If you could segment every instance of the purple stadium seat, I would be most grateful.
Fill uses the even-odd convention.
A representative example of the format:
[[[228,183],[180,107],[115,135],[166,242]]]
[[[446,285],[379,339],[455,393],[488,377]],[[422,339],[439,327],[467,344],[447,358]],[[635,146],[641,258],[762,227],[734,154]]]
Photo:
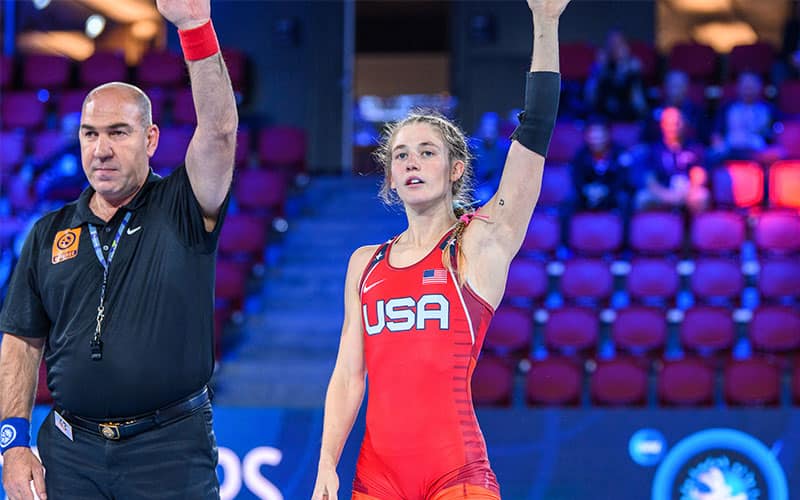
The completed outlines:
[[[754,72],[764,76],[768,76],[774,62],[775,54],[775,50],[771,44],[766,42],[759,42],[752,44],[734,46],[728,56],[728,62],[729,78],[733,79],[741,73],[747,71]]]
[[[583,132],[581,128],[577,123],[569,121],[558,121],[555,126],[548,151],[548,169],[550,163],[569,163],[583,144]]]
[[[222,256],[247,264],[262,261],[267,238],[266,227],[262,219],[248,214],[229,214],[226,219],[221,231],[219,243],[219,252]]]
[[[800,209],[800,160],[785,160],[773,163],[769,169],[769,200],[771,205],[775,207],[783,207],[793,209]]]
[[[505,293],[505,299],[512,301],[515,299],[539,299],[547,293],[548,279],[544,264],[541,262],[522,257],[517,257],[511,263],[509,270]]]
[[[24,159],[25,155],[25,135],[20,131],[0,131],[0,178],[4,177],[17,169]]]
[[[260,162],[265,166],[272,169],[279,169],[294,173],[304,172],[306,167],[306,135],[303,129],[287,126],[276,126],[262,129],[259,133],[258,140],[258,153]]]
[[[145,53],[136,69],[137,82],[143,87],[157,87],[174,88],[184,86],[188,80],[188,73],[185,66],[185,63],[181,55],[172,52],[160,51],[152,51]]]
[[[754,232],[754,240],[759,250],[774,253],[788,254],[800,252],[800,215],[794,213],[781,211],[768,211],[759,215]]]
[[[538,204],[545,207],[557,207],[572,197],[573,193],[573,185],[569,166],[565,164],[548,164],[543,173],[542,185]]]
[[[44,130],[33,135],[31,142],[32,158],[38,162],[44,162],[60,151],[66,144],[66,139],[60,130]]]
[[[176,90],[174,94],[173,107],[172,112],[173,120],[176,125],[196,125],[197,121],[193,100],[191,88],[185,87]]]
[[[225,301],[235,309],[241,306],[241,303],[245,295],[248,273],[245,267],[242,263],[222,258],[217,260],[216,269],[215,292],[215,299]]]
[[[647,371],[639,363],[627,358],[614,358],[616,359],[602,360],[598,361],[597,366],[590,379],[590,390],[592,402],[598,405],[609,406],[620,406],[641,405],[645,403],[647,392]]]
[[[674,262],[664,258],[634,258],[631,262],[631,268],[627,278],[626,287],[632,299],[636,301],[648,299],[658,299],[664,301],[674,298],[678,290],[680,279]]]
[[[530,348],[533,332],[533,319],[529,310],[504,304],[497,311],[489,326],[486,336],[484,346],[488,351],[503,354],[525,355]]]
[[[796,158],[800,157],[800,120],[787,120],[783,122],[783,129],[776,137],[776,141],[784,150],[789,158]]]
[[[521,253],[539,253],[551,255],[555,252],[560,241],[560,226],[559,219],[557,215],[538,212],[533,215],[520,250]]]
[[[666,342],[667,328],[665,315],[662,309],[653,307],[632,306],[618,311],[615,320],[611,327],[611,336],[616,347],[634,355],[648,355],[662,350]]]
[[[742,216],[734,212],[720,210],[702,213],[697,215],[692,222],[691,231],[691,242],[694,249],[703,253],[738,253],[745,238],[745,222]]]
[[[511,404],[514,370],[510,360],[496,356],[485,354],[479,358],[472,377],[471,386],[472,399],[476,406],[505,406]]]
[[[236,178],[234,186],[234,195],[242,210],[260,214],[271,218],[283,213],[283,208],[286,198],[286,182],[283,173],[256,169],[242,169],[236,173]]]
[[[739,360],[729,360],[726,364],[723,375],[724,383],[724,392],[726,401],[732,405],[760,406],[767,405],[774,405],[779,402],[780,390],[780,374],[778,368],[767,360],[759,356],[747,359]]]
[[[250,156],[251,148],[251,133],[249,128],[239,128],[237,132],[237,146],[235,156],[235,166],[240,167],[246,165]]]
[[[162,125],[165,121],[165,109],[168,101],[171,99],[170,93],[171,92],[159,87],[153,87],[149,88],[143,89],[151,101],[152,115],[153,121],[155,124]]]
[[[776,305],[762,305],[755,309],[749,328],[749,336],[754,349],[762,352],[773,353],[787,353],[800,349],[800,311],[793,307]]]
[[[95,52],[94,54],[79,64],[79,84],[83,86],[92,88],[105,83],[115,81],[128,81],[128,68],[123,53],[119,52]]]
[[[672,360],[665,360],[658,376],[658,394],[661,404],[669,406],[692,406],[709,405],[713,402],[714,384],[714,372],[707,362],[694,357],[689,357]]]
[[[594,301],[603,301],[609,298],[613,290],[613,277],[608,263],[596,259],[574,258],[566,261],[564,271],[560,281],[560,288],[565,298],[570,300],[581,299],[590,299]]]
[[[184,163],[187,150],[194,131],[190,128],[181,128],[165,127],[160,129],[160,137],[157,149],[151,161],[153,168],[158,172],[171,171]]]
[[[680,337],[681,343],[685,348],[703,355],[709,355],[728,350],[732,347],[734,340],[734,323],[729,309],[715,306],[694,306],[686,311],[684,318],[680,326]]]
[[[576,214],[570,219],[569,225],[568,242],[570,247],[577,252],[594,255],[599,255],[616,251],[621,247],[623,227],[621,217],[609,212],[585,212]]]
[[[56,106],[59,117],[72,113],[81,113],[83,102],[90,89],[67,89],[67,90],[60,91],[56,97]]]
[[[749,161],[731,160],[714,170],[712,175],[713,199],[718,206],[748,208],[760,205],[764,198],[764,173],[762,168],[757,162]]]
[[[674,69],[681,70],[687,73],[691,80],[709,83],[714,79],[717,63],[717,55],[713,48],[709,46],[695,43],[680,43],[673,46],[668,57],[668,69]]]
[[[3,129],[23,128],[31,130],[40,128],[44,122],[46,113],[45,104],[40,102],[35,91],[19,91],[17,92],[6,92],[0,102],[0,117]]]
[[[10,56],[4,54],[0,54],[0,89],[4,90],[10,87],[14,80],[14,59]]]
[[[744,280],[738,263],[730,258],[722,257],[700,257],[695,262],[695,269],[690,278],[690,287],[696,298],[701,299],[723,298],[732,299],[741,294],[744,284]]]
[[[800,405],[800,362],[795,367],[792,376],[792,395],[793,401],[795,405]]]
[[[527,375],[526,399],[530,405],[549,406],[557,405],[562,406],[577,405],[580,400],[583,378],[582,366],[579,360],[574,358],[555,356],[551,356],[543,359],[531,360],[531,367]]]
[[[588,78],[593,64],[596,58],[596,50],[592,45],[582,42],[561,43],[559,48],[560,70],[564,80],[584,81]]]
[[[768,300],[786,298],[800,298],[800,260],[796,257],[774,257],[762,261],[758,281],[758,288],[762,297]]]
[[[41,88],[52,90],[63,88],[70,86],[70,78],[72,63],[71,59],[62,56],[41,54],[27,54],[22,61],[22,83],[25,88],[36,90]]]
[[[630,245],[634,252],[648,254],[668,254],[680,251],[683,240],[683,222],[681,216],[675,213],[654,211],[647,211],[634,214],[631,220],[630,233]]]
[[[567,306],[561,308],[548,311],[549,317],[544,327],[544,339],[548,348],[569,355],[596,348],[599,332],[599,323],[595,312],[591,309],[574,306]]]
[[[800,80],[786,80],[780,84],[778,99],[778,110],[785,115],[794,116],[800,115]]]

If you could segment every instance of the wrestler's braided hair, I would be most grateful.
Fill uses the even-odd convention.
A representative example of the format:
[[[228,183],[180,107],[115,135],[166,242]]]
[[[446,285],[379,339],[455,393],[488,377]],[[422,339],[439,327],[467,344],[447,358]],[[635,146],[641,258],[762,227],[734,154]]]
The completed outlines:
[[[390,187],[391,181],[392,146],[399,130],[408,125],[420,123],[428,124],[438,131],[447,149],[447,159],[450,165],[459,160],[464,163],[464,171],[461,177],[452,184],[452,207],[454,215],[459,219],[448,243],[448,249],[442,254],[445,267],[452,270],[449,245],[456,245],[457,252],[459,280],[464,269],[464,257],[461,251],[461,241],[467,222],[460,219],[462,215],[473,212],[472,206],[475,202],[472,196],[473,182],[473,172],[472,159],[465,133],[454,123],[436,111],[418,109],[411,112],[406,118],[386,125],[383,132],[379,145],[374,154],[375,160],[383,167],[384,175],[379,195],[386,205],[392,206],[401,205],[402,201]]]

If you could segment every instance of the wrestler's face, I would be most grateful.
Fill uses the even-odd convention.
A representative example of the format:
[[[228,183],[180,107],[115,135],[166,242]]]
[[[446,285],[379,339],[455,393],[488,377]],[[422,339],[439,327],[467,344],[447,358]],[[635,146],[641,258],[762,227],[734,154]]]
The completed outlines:
[[[124,200],[134,194],[147,178],[149,171],[148,161],[155,151],[158,141],[158,128],[154,125],[144,126],[141,111],[131,93],[125,89],[111,87],[98,91],[86,103],[82,113],[80,131],[80,139],[82,166],[90,184],[100,196],[111,202],[118,202]]]
[[[425,208],[427,206],[443,200],[452,203],[452,184],[460,178],[464,170],[464,163],[460,161],[450,163],[448,149],[439,132],[432,126],[426,123],[411,123],[401,128],[396,134],[391,147],[391,156],[390,187],[395,190],[406,206]]]

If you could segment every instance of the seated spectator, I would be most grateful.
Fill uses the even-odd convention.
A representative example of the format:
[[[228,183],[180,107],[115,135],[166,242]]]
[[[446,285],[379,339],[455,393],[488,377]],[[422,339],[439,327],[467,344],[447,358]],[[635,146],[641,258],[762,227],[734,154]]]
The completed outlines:
[[[737,98],[720,109],[717,114],[715,127],[711,140],[711,154],[713,163],[717,164],[729,159],[757,159],[758,155],[766,150],[773,137],[773,123],[775,119],[775,110],[763,97],[763,86],[760,76],[751,72],[744,72],[739,75],[737,82]]]
[[[709,202],[709,192],[706,186],[707,176],[703,167],[703,149],[701,145],[686,140],[684,136],[685,121],[680,110],[671,106],[662,111],[659,122],[663,138],[658,143],[651,145],[643,160],[644,184],[637,194],[636,204],[638,209],[662,208],[667,209],[685,207],[693,213],[706,209]]]
[[[590,107],[592,112],[600,114],[613,121],[632,121],[646,117],[647,111],[647,105],[642,84],[641,63],[636,57],[632,55],[630,47],[621,31],[615,30],[608,34],[605,48],[598,51],[597,59],[585,86],[585,98]]]
[[[660,130],[659,119],[663,110],[669,107],[674,107],[679,109],[685,119],[685,128],[684,135],[687,140],[707,143],[709,135],[707,115],[703,107],[698,103],[691,99],[689,92],[690,88],[690,79],[685,72],[678,70],[671,70],[665,75],[662,89],[663,97],[657,108],[653,110],[652,115],[653,119],[649,121],[647,136],[650,141],[657,141],[660,137]]]
[[[500,116],[494,112],[487,112],[482,115],[476,134],[471,138],[469,143],[473,159],[475,178],[475,191],[476,199],[485,202],[497,191],[502,172],[511,142],[508,138],[500,134],[501,122]]]
[[[588,119],[584,129],[584,144],[571,162],[572,176],[577,196],[577,210],[598,210],[627,209],[629,200],[628,168],[633,160],[622,147],[612,142],[608,123],[603,117],[595,116]]]

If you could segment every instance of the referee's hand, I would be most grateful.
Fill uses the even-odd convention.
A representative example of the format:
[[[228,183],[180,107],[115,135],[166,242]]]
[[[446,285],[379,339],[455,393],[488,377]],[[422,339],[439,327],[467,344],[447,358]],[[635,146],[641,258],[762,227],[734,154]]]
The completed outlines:
[[[41,463],[28,447],[16,447],[7,450],[3,455],[2,483],[9,500],[34,500],[33,490],[39,498],[43,500],[47,499],[44,476],[44,469]],[[31,481],[33,481],[33,489],[31,487]]]

